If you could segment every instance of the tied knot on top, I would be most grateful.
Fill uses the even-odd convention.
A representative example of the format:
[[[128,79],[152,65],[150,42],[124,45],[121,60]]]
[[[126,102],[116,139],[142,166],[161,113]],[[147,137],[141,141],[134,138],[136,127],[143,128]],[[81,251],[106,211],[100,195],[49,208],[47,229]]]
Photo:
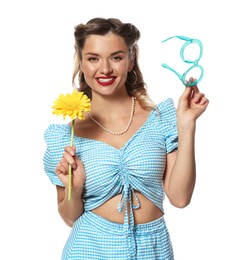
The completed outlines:
[[[125,207],[129,204],[130,205],[130,209],[139,209],[141,205],[140,202],[140,201],[135,191],[132,187],[129,181],[125,183],[122,190],[122,193],[119,204],[118,205],[118,211],[121,213]],[[131,201],[134,199],[136,203],[136,204]],[[133,193],[133,197],[132,196]],[[126,209],[127,211],[127,208]]]

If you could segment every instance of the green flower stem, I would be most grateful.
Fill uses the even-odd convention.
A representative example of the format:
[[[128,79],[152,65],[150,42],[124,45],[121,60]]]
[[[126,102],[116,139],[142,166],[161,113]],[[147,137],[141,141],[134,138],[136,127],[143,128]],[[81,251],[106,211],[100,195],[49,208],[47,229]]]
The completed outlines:
[[[69,166],[68,182],[68,201],[72,200],[71,199],[72,191],[72,168],[70,164]],[[74,132],[74,125],[75,119],[73,119],[72,122],[71,135],[70,144],[71,148],[73,146]]]

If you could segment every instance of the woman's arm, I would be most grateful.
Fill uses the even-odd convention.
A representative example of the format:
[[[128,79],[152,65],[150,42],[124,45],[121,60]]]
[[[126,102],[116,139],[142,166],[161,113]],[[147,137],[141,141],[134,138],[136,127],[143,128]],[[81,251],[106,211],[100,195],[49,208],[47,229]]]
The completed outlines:
[[[193,192],[195,184],[196,176],[195,149],[194,145],[195,141],[196,120],[205,110],[209,102],[205,97],[204,94],[200,93],[196,85],[193,88],[187,87],[182,95],[179,100],[177,111],[178,144],[178,151],[171,152],[167,156],[166,167],[164,181],[164,188],[167,195],[170,201],[174,206],[179,207],[183,207],[187,206],[190,202]]]
[[[77,158],[76,153],[76,148],[68,146],[64,148],[64,153],[62,158],[58,164],[55,170],[56,174],[64,185],[65,187],[57,186],[57,192],[58,210],[62,218],[68,226],[72,226],[76,219],[81,216],[84,210],[83,205],[82,192],[86,177],[84,168],[82,162]],[[70,163],[72,170],[72,190],[70,202],[68,199],[68,169]]]
[[[193,192],[195,184],[196,176],[196,170],[194,148],[194,138],[193,134],[188,134],[188,136],[184,138],[179,138],[178,151],[171,152],[167,156],[164,184],[165,191],[171,203],[175,206],[181,208],[186,207],[190,202]]]
[[[73,223],[81,216],[84,210],[83,205],[82,194],[82,190],[72,190],[72,194],[71,199],[72,200],[68,201],[68,189],[64,187],[58,186],[56,186],[57,192],[58,210],[61,216],[64,221],[68,226],[72,227]]]

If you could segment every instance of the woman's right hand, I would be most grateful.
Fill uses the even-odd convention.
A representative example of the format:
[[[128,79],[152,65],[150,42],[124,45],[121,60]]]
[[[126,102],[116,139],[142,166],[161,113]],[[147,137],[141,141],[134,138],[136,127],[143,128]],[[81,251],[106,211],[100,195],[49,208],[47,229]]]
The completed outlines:
[[[85,182],[86,176],[83,164],[82,163],[78,158],[76,155],[76,147],[67,146],[64,148],[64,152],[63,156],[57,166],[55,170],[55,172],[59,178],[66,188],[68,188],[68,179],[69,165],[71,165],[72,169],[72,189],[77,189],[82,190]]]

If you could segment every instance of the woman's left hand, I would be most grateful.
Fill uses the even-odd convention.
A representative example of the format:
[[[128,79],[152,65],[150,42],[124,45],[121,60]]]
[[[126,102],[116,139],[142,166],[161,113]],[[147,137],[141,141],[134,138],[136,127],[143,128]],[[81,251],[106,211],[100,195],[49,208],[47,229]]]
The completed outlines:
[[[186,87],[183,93],[179,99],[177,110],[177,119],[179,120],[183,123],[195,122],[198,117],[205,111],[209,103],[209,101],[205,96],[204,94],[200,92],[197,86],[197,85],[190,87]],[[190,79],[191,82],[195,81],[195,79],[191,78]]]

